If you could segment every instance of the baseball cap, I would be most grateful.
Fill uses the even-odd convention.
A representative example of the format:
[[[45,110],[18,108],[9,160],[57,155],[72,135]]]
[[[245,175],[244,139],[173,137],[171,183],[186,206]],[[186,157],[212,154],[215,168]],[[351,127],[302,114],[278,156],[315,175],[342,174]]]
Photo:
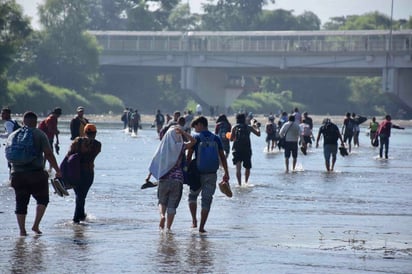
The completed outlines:
[[[84,107],[80,106],[78,107],[77,108],[77,112],[84,111]]]
[[[97,132],[96,126],[93,124],[86,124],[84,128],[84,132],[87,133],[93,133]]]

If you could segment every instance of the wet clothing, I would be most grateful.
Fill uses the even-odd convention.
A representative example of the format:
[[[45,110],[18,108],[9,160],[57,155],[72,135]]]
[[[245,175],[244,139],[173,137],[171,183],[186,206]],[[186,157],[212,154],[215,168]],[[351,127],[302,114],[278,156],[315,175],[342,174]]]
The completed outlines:
[[[250,138],[250,134],[252,130],[252,127],[246,124],[237,124],[234,126],[235,130],[235,138],[233,142],[232,151],[233,158],[232,161],[235,166],[239,162],[243,162],[243,168],[249,169],[252,167],[251,162],[252,152]]]
[[[73,183],[73,188],[76,195],[76,203],[73,221],[77,223],[82,220],[86,217],[85,210],[85,202],[88,192],[90,188],[93,183],[94,177],[94,161],[97,156],[101,150],[101,143],[98,141],[93,139],[82,137],[77,137],[72,143],[68,155],[71,155],[75,153],[80,153],[80,181]]]

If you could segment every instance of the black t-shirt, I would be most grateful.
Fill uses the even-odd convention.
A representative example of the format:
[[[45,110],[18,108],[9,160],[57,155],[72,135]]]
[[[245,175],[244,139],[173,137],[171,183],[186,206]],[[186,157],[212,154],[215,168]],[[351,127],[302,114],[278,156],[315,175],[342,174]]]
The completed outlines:
[[[327,144],[332,144],[337,145],[337,142],[339,138],[339,129],[335,124],[331,123],[327,123],[320,127],[319,132],[323,135],[324,141],[324,145]]]

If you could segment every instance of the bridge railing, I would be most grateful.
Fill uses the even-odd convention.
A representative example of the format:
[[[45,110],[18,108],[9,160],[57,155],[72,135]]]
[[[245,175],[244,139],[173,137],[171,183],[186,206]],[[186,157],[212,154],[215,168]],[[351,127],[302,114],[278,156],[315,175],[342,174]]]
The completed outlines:
[[[141,32],[113,31],[88,31],[95,36],[106,54],[114,53],[129,52],[220,52],[232,53],[247,52],[258,54],[263,53],[325,53],[348,52],[358,53],[373,52],[404,52],[410,54],[412,50],[412,30],[394,31],[390,35],[389,31],[285,31],[263,32]]]

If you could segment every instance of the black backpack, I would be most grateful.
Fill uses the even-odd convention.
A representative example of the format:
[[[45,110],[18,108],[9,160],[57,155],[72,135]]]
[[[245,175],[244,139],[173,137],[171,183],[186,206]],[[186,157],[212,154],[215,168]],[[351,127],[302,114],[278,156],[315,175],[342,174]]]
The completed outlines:
[[[18,122],[14,120],[14,122],[12,119],[11,121],[13,124],[13,131],[17,130],[17,129],[21,128],[21,126]]]
[[[235,149],[250,148],[250,132],[248,126],[245,124],[237,124],[235,127],[235,139],[233,144],[233,148]]]

